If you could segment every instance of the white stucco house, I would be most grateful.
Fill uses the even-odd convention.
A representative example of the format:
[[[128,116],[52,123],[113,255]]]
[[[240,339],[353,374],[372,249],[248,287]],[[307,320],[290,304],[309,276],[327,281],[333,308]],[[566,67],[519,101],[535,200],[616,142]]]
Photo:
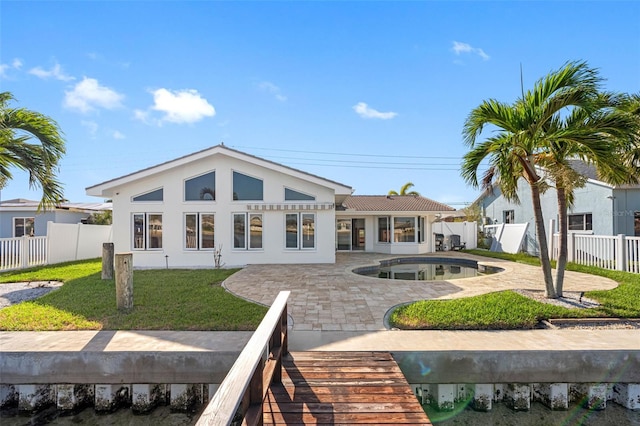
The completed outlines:
[[[113,204],[113,240],[116,252],[133,252],[134,267],[212,267],[214,248],[222,251],[222,262],[228,266],[273,263],[334,263],[336,250],[363,250],[387,253],[423,253],[434,251],[430,222],[455,213],[455,209],[422,197],[352,196],[352,187],[232,149],[222,144],[86,188],[87,195],[111,199]]]
[[[613,235],[640,236],[640,185],[631,185],[613,186],[599,180],[595,168],[588,164],[576,160],[572,164],[573,169],[587,178],[585,186],[574,191],[575,198],[573,207],[568,211],[568,222],[569,232],[599,235]],[[535,233],[535,222],[530,189],[525,180],[521,179],[518,185],[518,195],[522,204],[517,204],[507,201],[497,187],[481,195],[475,202],[480,206],[485,224],[521,223],[528,222],[527,234],[523,243],[523,250],[533,254],[538,254],[538,245]],[[558,232],[558,212],[556,191],[552,187],[540,196],[545,222],[545,229],[548,239],[550,234]],[[555,227],[549,230],[552,219]]]

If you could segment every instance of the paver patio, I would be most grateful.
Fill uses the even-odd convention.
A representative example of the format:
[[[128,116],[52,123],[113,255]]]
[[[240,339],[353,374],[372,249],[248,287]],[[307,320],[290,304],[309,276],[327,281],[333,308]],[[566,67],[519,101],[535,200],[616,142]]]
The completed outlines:
[[[512,289],[545,290],[541,268],[502,260],[482,257],[460,252],[438,252],[425,257],[450,257],[472,259],[487,265],[503,268],[504,272],[490,275],[445,281],[409,281],[381,279],[363,276],[350,272],[357,267],[377,264],[379,260],[397,258],[403,256],[374,253],[337,253],[335,264],[309,264],[249,265],[227,279],[223,284],[227,290],[236,295],[261,304],[270,305],[280,291],[290,290],[289,313],[292,318],[293,329],[300,331],[372,331],[385,329],[384,322],[385,313],[397,304],[426,299],[448,299],[472,296],[496,291]],[[614,281],[603,277],[567,271],[564,286],[564,291],[583,291],[612,289],[619,285]]]

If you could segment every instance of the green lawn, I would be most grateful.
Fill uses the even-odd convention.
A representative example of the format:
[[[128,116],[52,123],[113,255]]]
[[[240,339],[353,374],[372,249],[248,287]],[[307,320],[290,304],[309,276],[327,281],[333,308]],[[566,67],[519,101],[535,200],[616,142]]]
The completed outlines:
[[[39,281],[55,280],[65,282],[61,288],[33,301],[20,303],[0,310],[0,330],[84,330],[88,329],[127,330],[254,330],[260,322],[267,311],[266,307],[247,302],[228,293],[219,284],[238,269],[156,270],[134,270],[133,287],[134,309],[128,313],[119,312],[116,307],[115,285],[114,280],[100,280],[101,260],[92,260],[50,266],[23,271],[0,274],[0,282]]]
[[[582,272],[607,277],[617,281],[620,285],[612,290],[587,292],[584,296],[598,301],[602,306],[595,309],[568,309],[535,301],[511,291],[497,292],[474,297],[449,300],[435,300],[419,301],[398,308],[390,315],[390,323],[393,327],[405,329],[509,329],[534,328],[540,320],[554,318],[607,317],[617,317],[636,318],[640,317],[640,275],[583,266],[569,263],[567,270]],[[539,266],[539,260],[535,257],[522,254],[515,255],[477,250],[467,250],[471,254],[508,260]]]
[[[101,260],[91,260],[50,266],[0,274],[0,284],[7,282],[57,280],[65,283],[61,288],[33,301],[20,303],[0,310],[0,330],[80,330],[84,329],[177,330],[254,330],[267,311],[266,307],[247,302],[231,295],[219,285],[222,281],[237,270],[134,270],[134,309],[128,313],[119,312],[116,307],[114,280],[100,280]],[[419,301],[396,309],[389,318],[392,326],[405,329],[507,329],[532,328],[542,319],[588,317],[640,317],[640,275],[569,264],[566,269],[609,277],[621,284],[614,290],[588,292],[585,296],[599,301],[603,305],[596,309],[572,310],[537,302],[510,291],[498,292],[464,299]],[[467,251],[474,254],[533,264],[539,262],[534,257],[482,251]]]

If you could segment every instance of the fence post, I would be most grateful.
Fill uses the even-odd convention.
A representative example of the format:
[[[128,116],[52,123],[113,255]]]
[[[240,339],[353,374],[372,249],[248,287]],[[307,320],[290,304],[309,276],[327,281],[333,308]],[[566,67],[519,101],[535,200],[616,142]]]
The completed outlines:
[[[120,253],[115,255],[115,270],[116,296],[117,306],[118,310],[129,310],[133,308],[133,270],[132,253]]]
[[[114,243],[103,243],[102,250],[102,265],[101,280],[108,280],[113,279],[114,269]]]
[[[555,260],[555,256],[554,258],[555,250],[554,251],[555,240],[554,236],[555,230],[555,220],[550,218],[548,230],[547,236],[548,235],[547,241],[548,243],[548,253],[549,259]]]
[[[616,270],[626,271],[626,258],[627,260],[626,249],[625,234],[618,234],[615,243]]]
[[[567,261],[570,262],[574,262],[576,256],[575,255],[575,248],[576,234],[573,232],[569,232],[567,238]]]
[[[29,246],[27,238],[29,237],[23,235],[20,241],[20,265],[21,269],[24,269],[28,267],[29,261]]]

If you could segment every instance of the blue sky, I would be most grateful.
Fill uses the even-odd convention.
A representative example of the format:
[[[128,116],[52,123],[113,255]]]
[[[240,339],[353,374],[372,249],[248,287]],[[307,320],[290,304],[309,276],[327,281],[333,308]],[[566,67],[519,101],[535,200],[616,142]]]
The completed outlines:
[[[531,2],[509,1],[302,2],[134,1],[84,2],[58,1],[1,1],[0,6],[0,90],[12,92],[20,105],[46,114],[58,121],[67,141],[67,153],[61,163],[59,177],[65,188],[65,197],[73,202],[100,201],[85,194],[86,187],[224,142],[227,146],[352,186],[358,195],[385,194],[411,180],[422,195],[458,207],[477,198],[478,191],[466,185],[459,175],[459,166],[466,149],[460,134],[467,114],[485,99],[492,98],[511,103],[521,93],[520,68],[522,64],[525,90],[536,80],[570,60],[584,60],[601,71],[607,90],[640,92],[640,1]],[[16,170],[14,179],[0,192],[2,200],[21,197],[39,200],[40,192],[28,190],[27,175]]]

